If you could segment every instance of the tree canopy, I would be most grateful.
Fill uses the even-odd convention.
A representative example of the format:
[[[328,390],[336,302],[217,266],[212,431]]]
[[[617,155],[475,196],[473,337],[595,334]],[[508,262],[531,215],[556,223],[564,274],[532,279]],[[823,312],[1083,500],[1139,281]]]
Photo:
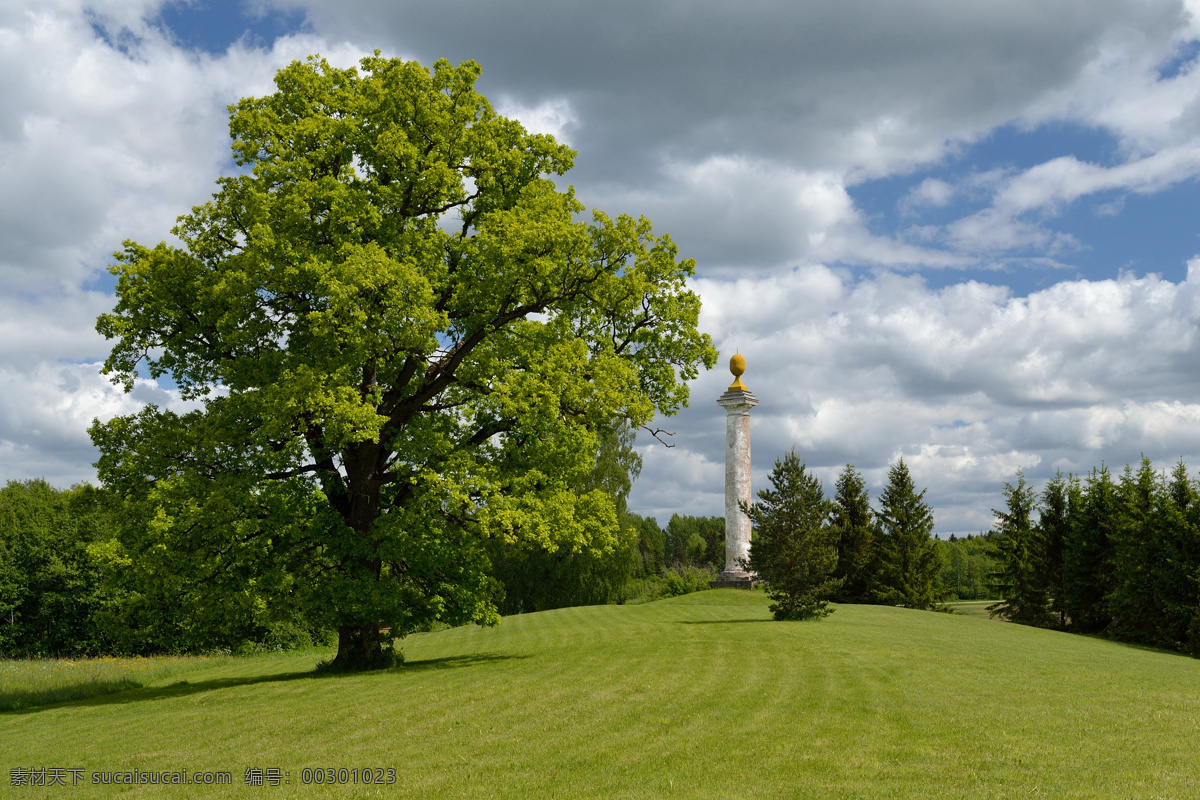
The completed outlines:
[[[695,266],[646,220],[591,213],[546,176],[566,173],[576,155],[569,148],[497,114],[474,87],[480,67],[439,61],[432,67],[376,55],[343,70],[315,56],[279,70],[272,95],[243,99],[229,108],[234,157],[243,172],[219,179],[217,194],[177,222],[178,244],[128,242],[116,256],[117,306],[96,325],[115,344],[103,369],[129,391],[142,374],[170,377],[193,410],[178,413],[153,406],[91,427],[101,480],[127,502],[126,524],[111,563],[136,565],[147,601],[195,609],[196,616],[260,616],[299,608],[339,630],[338,666],[381,664],[387,639],[440,621],[494,623],[498,586],[489,576],[485,542],[499,540],[573,552],[613,548],[618,529],[612,495],[587,485],[595,470],[598,434],[618,421],[645,427],[655,413],[671,415],[687,402],[686,381],[716,361],[710,339],[696,330],[700,299],[685,285]]]
[[[10,481],[0,489],[0,658],[23,657],[99,655],[113,651],[114,644],[96,620],[112,603],[112,595],[104,590],[87,548],[106,539],[112,524],[98,491],[87,484],[59,491],[41,479],[22,482]]]

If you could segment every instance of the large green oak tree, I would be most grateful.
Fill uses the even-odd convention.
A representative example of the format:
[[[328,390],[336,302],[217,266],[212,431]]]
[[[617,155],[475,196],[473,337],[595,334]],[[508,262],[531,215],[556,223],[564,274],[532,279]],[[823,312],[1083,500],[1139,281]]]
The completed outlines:
[[[599,433],[623,421],[644,428],[657,413],[670,416],[688,401],[686,381],[716,361],[711,340],[697,330],[700,299],[685,285],[695,266],[646,220],[593,213],[547,178],[572,167],[573,150],[496,113],[474,87],[480,67],[440,61],[430,68],[377,54],[355,68],[337,69],[316,56],[280,70],[273,95],[243,99],[230,107],[234,159],[243,171],[218,181],[219,192],[177,222],[178,245],[126,243],[116,257],[117,306],[96,325],[114,344],[104,371],[130,391],[139,375],[169,376],[193,410],[179,413],[154,406],[92,426],[101,481],[125,500],[126,525],[108,559],[137,573],[145,611],[189,609],[189,625],[299,613],[339,631],[337,667],[368,667],[386,661],[391,639],[440,621],[495,623],[497,583],[488,576],[487,541],[579,550],[610,548],[618,529],[612,498],[601,490],[581,491],[594,465]]]

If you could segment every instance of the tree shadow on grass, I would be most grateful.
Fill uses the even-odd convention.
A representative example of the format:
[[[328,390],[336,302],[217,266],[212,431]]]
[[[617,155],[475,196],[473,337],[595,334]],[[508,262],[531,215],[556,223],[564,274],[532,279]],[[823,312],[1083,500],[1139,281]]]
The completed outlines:
[[[388,672],[402,674],[407,672],[450,669],[469,667],[483,664],[514,660],[522,660],[532,657],[529,655],[482,653],[472,655],[450,656],[412,661],[407,661],[402,665],[386,671]]]
[[[775,622],[770,618],[755,618],[751,619],[706,620],[676,620],[676,624],[695,625],[739,624],[750,623],[760,623]]]
[[[115,705],[169,699],[244,686],[300,680],[340,680],[372,675],[397,677],[417,672],[465,668],[490,663],[530,657],[525,655],[505,655],[484,653],[410,661],[390,669],[342,673],[322,673],[314,669],[241,677],[217,678],[192,682],[184,680],[165,686],[143,687],[129,681],[98,681],[80,684],[68,690],[74,697],[63,698],[62,692],[48,698],[45,690],[17,691],[0,694],[0,713],[20,714],[43,711],[53,708]]]

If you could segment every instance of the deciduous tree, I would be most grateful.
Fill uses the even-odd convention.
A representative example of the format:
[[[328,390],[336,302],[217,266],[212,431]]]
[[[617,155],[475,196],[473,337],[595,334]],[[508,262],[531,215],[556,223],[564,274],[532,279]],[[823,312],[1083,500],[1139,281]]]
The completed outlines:
[[[222,179],[213,198],[178,220],[178,245],[126,243],[115,265],[117,304],[97,327],[114,345],[104,370],[130,390],[140,375],[170,376],[193,409],[177,412],[154,407],[92,426],[100,478],[130,504],[122,557],[137,565],[147,591],[207,616],[269,614],[276,608],[302,609],[339,630],[337,666],[352,668],[387,663],[386,639],[442,621],[492,623],[498,619],[484,541],[532,542],[548,550],[607,550],[616,546],[618,526],[612,497],[601,489],[583,490],[595,467],[597,432],[618,418],[643,427],[655,413],[670,415],[687,402],[687,381],[716,360],[710,340],[696,330],[700,299],[684,285],[695,266],[645,220],[592,214],[547,177],[570,169],[575,154],[549,136],[529,134],[517,121],[498,116],[474,87],[480,69],[472,62],[425,66],[377,55],[343,70],[315,57],[280,70],[274,93],[231,105],[230,129],[239,173]]]

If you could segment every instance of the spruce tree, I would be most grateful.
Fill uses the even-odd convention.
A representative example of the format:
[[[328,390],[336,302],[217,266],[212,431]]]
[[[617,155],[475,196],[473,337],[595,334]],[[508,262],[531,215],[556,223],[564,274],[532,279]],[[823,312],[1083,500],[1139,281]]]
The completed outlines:
[[[777,620],[819,619],[831,613],[826,601],[841,586],[841,581],[832,575],[837,563],[837,552],[829,520],[832,505],[824,496],[821,483],[800,461],[793,450],[777,462],[769,478],[771,488],[758,492],[758,501],[752,506],[743,508],[750,517],[756,530],[756,538],[752,541],[748,567],[766,582],[768,595],[773,602],[770,608]]]
[[[933,608],[942,598],[935,583],[941,568],[941,558],[932,535],[934,522],[932,510],[924,501],[925,490],[917,493],[906,464],[901,459],[889,469],[888,483],[880,496],[880,505],[877,515],[880,525],[878,544],[879,571],[871,594],[877,602],[923,609]]]
[[[1161,633],[1166,627],[1153,580],[1160,542],[1157,534],[1161,529],[1161,518],[1165,503],[1161,482],[1154,472],[1150,461],[1143,456],[1136,473],[1127,465],[1119,484],[1119,517],[1112,533],[1112,582],[1106,600],[1113,618],[1108,631],[1113,637],[1125,641],[1153,645],[1162,644]]]
[[[1195,484],[1188,478],[1186,465],[1181,460],[1173,470],[1166,487],[1159,536],[1161,557],[1154,566],[1153,582],[1167,619],[1167,626],[1161,635],[1163,646],[1186,650],[1200,656],[1200,636],[1189,638],[1189,630],[1194,622],[1196,631],[1200,635],[1200,499]]]
[[[849,602],[867,602],[870,598],[870,589],[875,562],[875,533],[877,528],[865,483],[861,474],[851,465],[847,464],[837,479],[831,523],[838,550],[838,563],[833,576],[843,581],[837,599]]]
[[[1111,556],[1113,536],[1120,512],[1117,488],[1106,465],[1092,471],[1082,488],[1075,484],[1070,500],[1072,508],[1070,532],[1065,549],[1064,562],[1064,607],[1071,628],[1083,633],[1097,633],[1103,631],[1112,619],[1106,598],[1112,585],[1112,569]]]
[[[1057,616],[1058,628],[1066,627],[1066,617],[1064,605],[1063,572],[1064,546],[1070,530],[1070,484],[1059,471],[1047,484],[1041,496],[1040,518],[1037,527],[1042,546],[1041,556],[1039,564],[1041,584],[1045,587],[1048,595],[1048,610]]]
[[[1027,484],[1022,472],[1018,470],[1016,487],[1006,481],[1004,488],[1006,510],[992,510],[998,521],[994,534],[1000,559],[1000,568],[996,576],[1003,600],[987,608],[991,616],[1003,616],[1014,622],[1042,626],[1051,622],[1047,607],[1047,591],[1043,582],[1044,570],[1040,568],[1043,560],[1044,544],[1032,522],[1032,518],[1036,503],[1036,492]]]

